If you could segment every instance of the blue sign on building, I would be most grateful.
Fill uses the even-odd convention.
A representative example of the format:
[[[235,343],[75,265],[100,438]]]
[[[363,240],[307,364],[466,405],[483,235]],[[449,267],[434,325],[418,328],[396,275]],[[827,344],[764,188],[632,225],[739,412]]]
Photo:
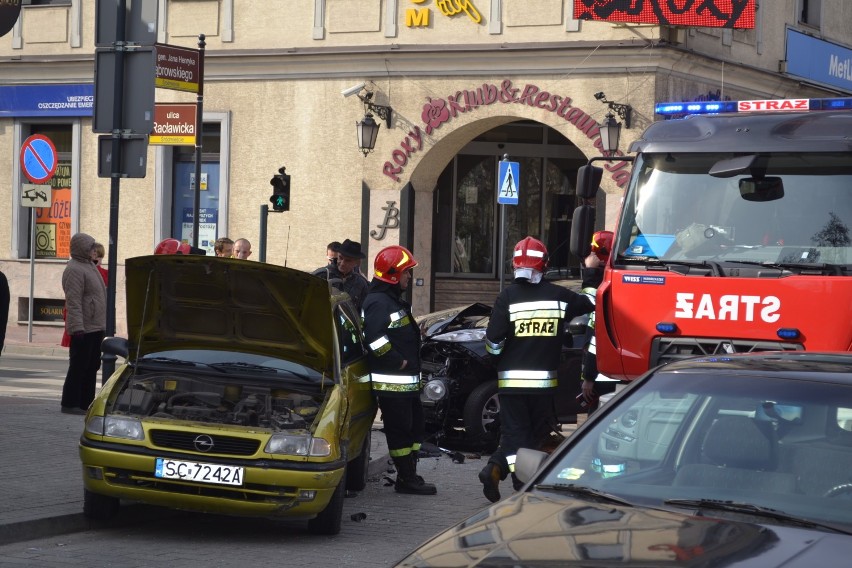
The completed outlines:
[[[833,87],[852,94],[852,49],[809,36],[800,32],[788,28],[786,50],[787,72],[807,79],[811,81]]]
[[[71,85],[38,85],[0,86],[0,117],[47,117],[70,116],[88,117],[93,115],[94,109],[94,84],[73,84]]]

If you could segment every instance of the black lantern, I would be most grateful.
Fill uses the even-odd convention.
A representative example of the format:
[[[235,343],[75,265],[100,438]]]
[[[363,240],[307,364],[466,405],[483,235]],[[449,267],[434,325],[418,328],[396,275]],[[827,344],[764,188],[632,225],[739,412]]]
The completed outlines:
[[[356,131],[359,148],[366,158],[367,153],[372,152],[375,146],[380,125],[376,123],[371,113],[367,112],[364,117],[360,122],[356,122]]]
[[[613,156],[618,149],[620,135],[621,123],[615,121],[613,114],[607,113],[604,122],[600,127],[600,133],[602,148],[607,156]]]

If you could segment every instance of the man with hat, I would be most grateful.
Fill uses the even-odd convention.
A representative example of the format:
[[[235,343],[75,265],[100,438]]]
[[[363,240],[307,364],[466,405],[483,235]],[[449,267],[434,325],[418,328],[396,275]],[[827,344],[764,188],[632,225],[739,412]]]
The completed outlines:
[[[347,239],[339,247],[337,253],[337,265],[331,263],[312,272],[314,275],[326,278],[334,286],[349,294],[359,312],[367,293],[368,281],[354,270],[361,260],[367,257],[362,251],[360,243]]]

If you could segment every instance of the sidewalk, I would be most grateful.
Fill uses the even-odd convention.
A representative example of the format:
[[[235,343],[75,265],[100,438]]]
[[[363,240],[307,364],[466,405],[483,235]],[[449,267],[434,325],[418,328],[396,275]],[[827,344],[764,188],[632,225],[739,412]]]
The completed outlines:
[[[60,346],[63,330],[63,326],[32,325],[32,341],[29,341],[30,337],[29,327],[25,324],[9,323],[6,329],[5,343],[3,349],[3,354],[27,355],[62,358],[68,358],[68,348]]]

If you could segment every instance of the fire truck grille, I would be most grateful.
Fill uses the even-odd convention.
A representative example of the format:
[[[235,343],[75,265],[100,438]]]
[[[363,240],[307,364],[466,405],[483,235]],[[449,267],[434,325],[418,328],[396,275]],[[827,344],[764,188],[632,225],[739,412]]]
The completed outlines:
[[[654,339],[651,347],[650,360],[650,367],[665,363],[694,356],[709,355],[719,355],[767,351],[799,351],[804,349],[802,344],[768,341],[758,341],[736,340],[717,338],[698,338],[682,337],[672,338],[664,337]]]

